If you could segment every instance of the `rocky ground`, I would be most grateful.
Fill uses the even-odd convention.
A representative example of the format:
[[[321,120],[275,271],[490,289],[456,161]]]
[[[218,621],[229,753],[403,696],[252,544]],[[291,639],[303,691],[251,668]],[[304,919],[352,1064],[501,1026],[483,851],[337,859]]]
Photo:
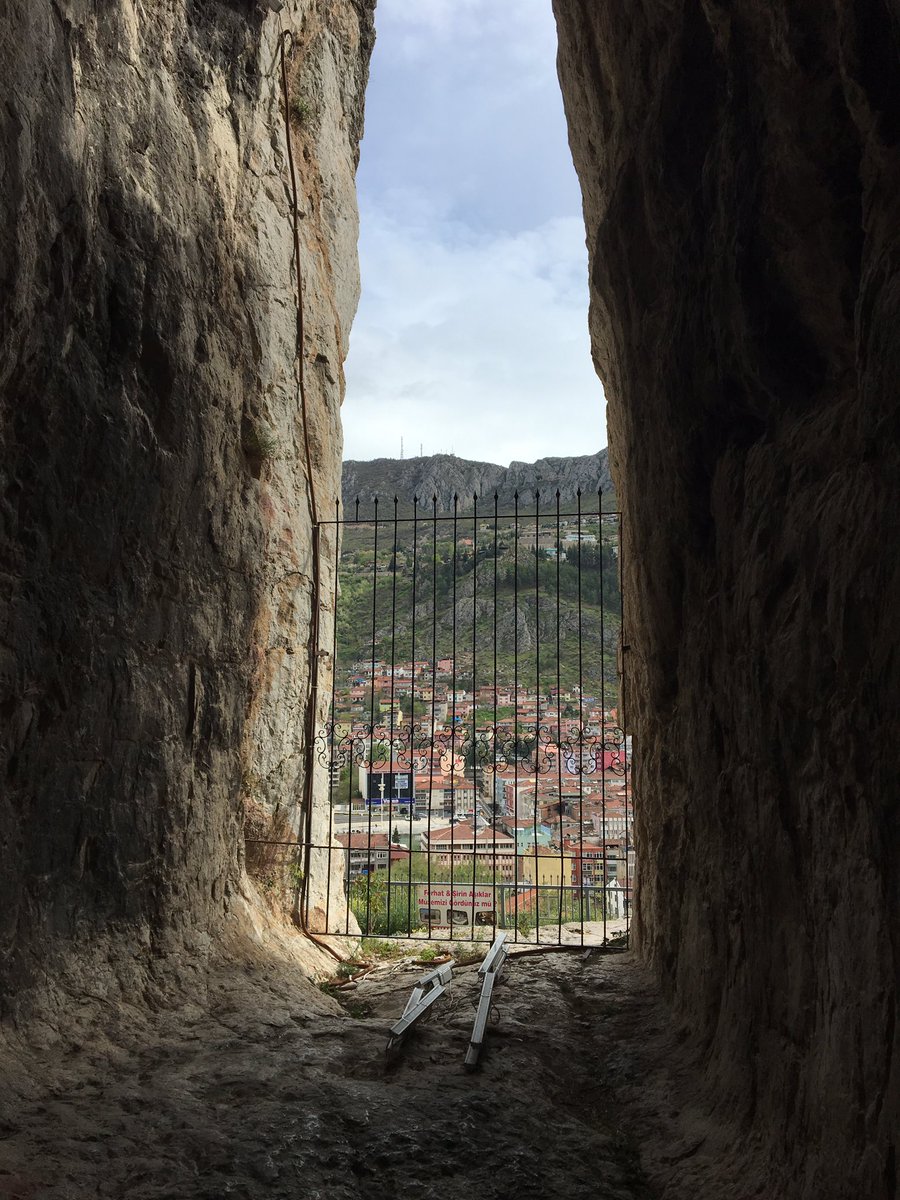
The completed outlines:
[[[17,1048],[5,1061],[0,1088],[0,1196],[5,1200],[80,1200],[92,1196],[137,1200],[273,1200],[414,1197],[418,1200],[489,1200],[594,1197],[617,1200],[705,1195],[736,1200],[757,1195],[747,1180],[737,1188],[723,1181],[716,1127],[703,1119],[689,1120],[678,1096],[686,1090],[670,1054],[667,1068],[659,1066],[672,1037],[642,970],[627,954],[569,950],[511,956],[495,993],[496,1007],[480,1069],[471,1075],[462,1069],[478,990],[477,962],[456,964],[451,989],[398,1053],[386,1058],[386,1032],[401,1011],[413,982],[429,965],[408,958],[380,963],[367,976],[317,987],[277,962],[235,964],[214,974],[207,1004],[154,1013],[113,1005],[75,1010],[67,1034]]]

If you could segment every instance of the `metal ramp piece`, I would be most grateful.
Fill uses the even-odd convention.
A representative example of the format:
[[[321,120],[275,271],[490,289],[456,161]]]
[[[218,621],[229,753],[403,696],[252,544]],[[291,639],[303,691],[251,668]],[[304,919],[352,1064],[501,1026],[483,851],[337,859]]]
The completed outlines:
[[[508,954],[507,933],[498,933],[492,946],[479,968],[479,973],[483,978],[482,986],[470,1043],[465,1058],[465,1068],[472,1071],[477,1065],[483,1042],[491,1006],[493,988],[504,966]]]
[[[435,1001],[442,995],[452,978],[452,964],[448,962],[425,974],[414,987],[400,1018],[391,1028],[386,1050],[390,1051],[398,1045],[408,1031],[428,1010]]]

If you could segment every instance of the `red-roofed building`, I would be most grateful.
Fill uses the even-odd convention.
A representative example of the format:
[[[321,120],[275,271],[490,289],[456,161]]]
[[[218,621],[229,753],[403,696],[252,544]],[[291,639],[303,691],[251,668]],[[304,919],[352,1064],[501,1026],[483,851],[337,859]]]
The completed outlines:
[[[515,874],[515,840],[503,832],[489,827],[476,831],[471,823],[466,822],[423,833],[421,839],[421,849],[432,854],[433,860],[443,867],[473,859],[493,871],[496,866],[497,876],[505,881],[513,881]]]
[[[459,775],[449,776],[436,772],[415,775],[415,807],[417,814],[437,813],[444,817],[469,811],[474,805],[475,799],[474,783]]]

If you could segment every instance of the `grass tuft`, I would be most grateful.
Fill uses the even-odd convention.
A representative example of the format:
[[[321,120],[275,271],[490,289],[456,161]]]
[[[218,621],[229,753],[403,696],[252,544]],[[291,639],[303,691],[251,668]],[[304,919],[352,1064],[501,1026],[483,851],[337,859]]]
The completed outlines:
[[[274,457],[279,447],[279,439],[272,429],[261,421],[248,426],[244,432],[242,441],[244,452],[248,458],[259,460],[266,460]]]
[[[301,125],[308,124],[313,115],[313,108],[309,101],[303,97],[296,95],[291,96],[290,109],[292,117]]]

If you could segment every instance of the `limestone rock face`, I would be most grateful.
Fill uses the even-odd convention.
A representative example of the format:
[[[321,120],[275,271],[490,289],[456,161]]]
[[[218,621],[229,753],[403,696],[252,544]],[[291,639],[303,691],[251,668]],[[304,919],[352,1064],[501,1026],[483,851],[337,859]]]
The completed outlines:
[[[352,517],[359,499],[361,513],[370,511],[373,497],[378,496],[380,504],[392,504],[395,495],[402,504],[410,504],[414,495],[427,510],[436,498],[439,512],[452,511],[454,496],[458,497],[460,506],[470,508],[475,495],[479,496],[479,507],[492,509],[494,493],[503,509],[512,509],[517,491],[522,502],[533,505],[535,489],[540,491],[542,507],[552,511],[557,489],[562,501],[574,505],[579,488],[585,497],[585,506],[596,505],[599,491],[608,499],[612,490],[606,449],[590,455],[544,458],[533,463],[513,462],[507,467],[463,459],[445,454],[407,459],[377,459],[369,461],[344,461],[342,476],[342,500],[345,512]]]
[[[242,803],[247,794],[292,814],[301,786],[311,596],[310,507],[298,397],[296,296],[279,55],[280,27],[295,34],[289,57],[300,196],[310,443],[316,492],[333,497],[340,482],[342,365],[358,292],[354,182],[375,0],[289,0],[279,16],[250,0],[103,0],[9,0],[0,31],[0,64],[6,96],[0,127],[0,452],[0,715],[0,956],[0,991],[7,996],[38,979],[48,948],[108,933],[134,957],[157,955],[221,926],[242,864]],[[334,547],[322,545],[326,584]]]
[[[559,67],[574,158],[582,184],[590,264],[592,341],[609,403],[611,467],[626,519],[627,695],[635,749],[639,871],[638,920],[642,947],[708,1057],[713,1094],[768,1135],[773,1167],[785,1170],[769,1194],[797,1198],[896,1195],[898,1108],[898,712],[900,708],[900,433],[897,398],[900,393],[900,11],[895,4],[650,0],[635,5],[554,0],[560,38]]]

